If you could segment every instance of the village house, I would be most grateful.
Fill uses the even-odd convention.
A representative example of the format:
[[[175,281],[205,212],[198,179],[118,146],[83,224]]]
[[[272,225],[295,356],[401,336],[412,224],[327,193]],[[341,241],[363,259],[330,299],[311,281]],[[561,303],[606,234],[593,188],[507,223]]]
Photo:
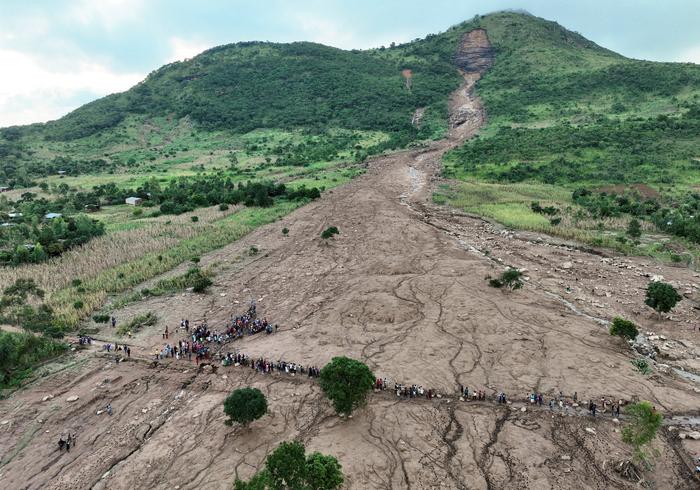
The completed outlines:
[[[47,213],[44,217],[44,219],[49,220],[57,219],[62,217],[62,214],[58,213]]]

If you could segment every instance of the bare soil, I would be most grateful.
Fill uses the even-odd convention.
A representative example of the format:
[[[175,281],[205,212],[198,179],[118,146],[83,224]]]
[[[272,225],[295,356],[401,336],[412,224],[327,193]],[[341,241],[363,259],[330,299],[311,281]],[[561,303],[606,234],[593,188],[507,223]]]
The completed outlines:
[[[550,398],[562,391],[568,398],[576,391],[580,400],[607,398],[650,400],[665,416],[700,414],[699,386],[669,370],[644,377],[629,363],[635,356],[625,342],[611,338],[602,322],[620,314],[687,346],[687,357],[667,361],[694,368],[698,313],[690,299],[682,302],[670,318],[657,318],[642,303],[650,273],[693,289],[700,281],[689,269],[667,267],[645,259],[609,256],[544,236],[509,232],[485,221],[430,203],[431,190],[439,179],[441,154],[473,133],[483,122],[483,110],[471,91],[479,73],[465,73],[465,85],[452,97],[451,137],[426,149],[397,153],[370,162],[367,173],[280,220],[202,258],[202,265],[219,264],[214,286],[206,296],[187,293],[150,299],[114,312],[119,321],[147,311],[157,312],[161,321],[132,338],[132,359],[118,364],[97,346],[74,354],[68,367],[38,380],[0,403],[0,480],[7,489],[229,488],[236,477],[248,478],[263,466],[266,455],[282,441],[297,438],[311,449],[335,455],[343,465],[347,488],[563,488],[637,488],[614,471],[614,461],[630,458],[630,449],[621,442],[619,425],[606,413],[595,419],[575,410],[563,413],[529,407],[522,401],[533,389]],[[251,299],[257,300],[259,314],[280,325],[278,334],[250,336],[224,349],[319,366],[340,354],[364,360],[382,378],[438,390],[441,398],[404,400],[388,392],[372,393],[367,405],[347,420],[337,417],[315,382],[301,376],[259,374],[241,367],[197,368],[193,362],[172,360],[153,362],[152,350],[161,348],[163,327],[206,318],[211,328],[221,327],[233,314],[240,314]],[[700,448],[700,441],[679,440],[677,427],[664,427],[655,441],[655,471],[644,473],[652,488],[698,489],[691,465]],[[269,399],[269,414],[246,428],[224,426],[223,399],[241,385],[259,387]],[[524,289],[508,293],[488,286],[485,277],[499,274],[506,264],[527,269]],[[463,402],[455,396],[459,385],[486,390],[489,402]],[[68,453],[57,451],[58,435],[68,430],[77,435],[77,445]],[[325,243],[319,235],[328,226],[337,226],[341,234]],[[505,391],[514,403],[498,406],[492,397]],[[117,339],[108,327],[96,336],[106,341]],[[483,47],[487,37],[477,34],[471,46]],[[252,244],[261,252],[241,262]],[[110,402],[115,414],[99,413]]]

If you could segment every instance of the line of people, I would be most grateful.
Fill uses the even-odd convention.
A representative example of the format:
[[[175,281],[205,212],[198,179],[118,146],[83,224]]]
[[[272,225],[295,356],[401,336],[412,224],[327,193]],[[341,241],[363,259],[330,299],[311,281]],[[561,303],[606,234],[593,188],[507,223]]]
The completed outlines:
[[[306,367],[300,363],[290,362],[279,360],[276,362],[263,357],[253,358],[245,353],[228,353],[220,358],[223,366],[237,366],[249,367],[259,373],[268,374],[278,372],[295,375],[297,374],[306,375],[310,378],[317,378],[320,374],[320,368],[313,366]]]

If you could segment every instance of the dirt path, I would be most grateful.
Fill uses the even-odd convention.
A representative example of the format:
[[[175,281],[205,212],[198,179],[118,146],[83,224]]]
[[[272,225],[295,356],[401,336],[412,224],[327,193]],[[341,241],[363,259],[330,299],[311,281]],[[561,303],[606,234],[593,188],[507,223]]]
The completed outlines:
[[[605,257],[500,230],[487,222],[430,204],[431,189],[439,180],[440,159],[445,150],[473,134],[483,121],[483,110],[471,90],[490,50],[483,30],[465,38],[460,64],[466,83],[452,98],[451,138],[425,149],[399,153],[372,161],[366,174],[325,194],[323,198],[224,248],[202,257],[202,264],[234,264],[254,244],[261,253],[242,267],[220,267],[209,295],[181,294],[150,299],[114,313],[120,319],[150,310],[159,313],[160,323],[135,335],[133,356],[144,358],[163,343],[161,332],[166,324],[173,328],[183,319],[207,318],[212,328],[220,327],[254,297],[260,314],[281,325],[278,334],[247,337],[236,346],[247,353],[320,366],[338,354],[359,358],[385,377],[453,393],[460,384],[492,394],[504,391],[517,400],[534,390],[547,395],[577,392],[583,401],[593,396],[648,399],[666,414],[693,414],[700,405],[700,396],[689,381],[660,371],[644,377],[632,367],[629,347],[613,339],[595,319],[623,314],[654,330],[694,346],[692,304],[683,301],[672,321],[648,318],[641,306],[648,271],[688,285],[700,282],[689,270],[668,268],[640,259]],[[185,362],[152,364],[135,361],[116,364],[109,356],[80,351],[83,362],[37,382],[0,403],[0,479],[9,488],[164,488],[229,488],[234,477],[250,478],[280,441],[298,438],[310,449],[335,454],[343,466],[348,488],[637,488],[612,470],[613,460],[629,457],[629,449],[620,441],[619,426],[607,418],[577,417],[493,404],[462,403],[455,400],[407,401],[381,393],[347,421],[336,417],[315,382],[284,376],[260,376],[248,369],[199,370]],[[655,442],[657,471],[648,475],[654,488],[697,489],[689,467],[693,451],[700,452],[700,441],[681,440],[665,428]],[[242,386],[258,386],[269,399],[269,414],[246,430],[223,426],[222,401],[232,389]],[[507,293],[488,287],[485,276],[498,274],[504,263],[526,268],[529,279],[523,290]],[[78,434],[78,445],[68,454],[56,451],[57,436],[66,429]],[[340,235],[326,243],[318,236],[327,226],[338,226]],[[680,361],[690,368],[695,361],[690,354]],[[96,413],[109,403],[115,414]],[[107,328],[98,337],[109,341],[112,334]]]

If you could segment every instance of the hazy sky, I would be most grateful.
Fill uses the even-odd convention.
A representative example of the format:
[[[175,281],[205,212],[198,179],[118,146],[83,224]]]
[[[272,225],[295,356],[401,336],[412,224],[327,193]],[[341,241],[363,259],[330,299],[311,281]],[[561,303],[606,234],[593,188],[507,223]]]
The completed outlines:
[[[700,63],[700,0],[431,0],[427,1],[409,0],[254,0],[0,0],[0,127],[55,119],[84,103],[106,94],[125,90],[165,63],[190,57],[209,47],[244,40],[290,41],[309,40],[344,48],[364,48],[406,41],[445,29],[472,16],[506,8],[520,8],[563,25],[608,48],[630,57],[662,61],[688,61]]]

